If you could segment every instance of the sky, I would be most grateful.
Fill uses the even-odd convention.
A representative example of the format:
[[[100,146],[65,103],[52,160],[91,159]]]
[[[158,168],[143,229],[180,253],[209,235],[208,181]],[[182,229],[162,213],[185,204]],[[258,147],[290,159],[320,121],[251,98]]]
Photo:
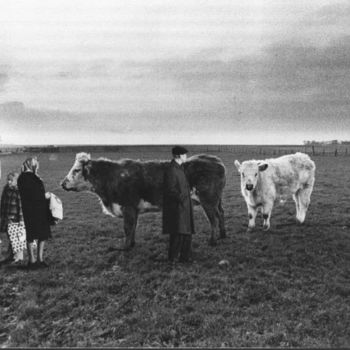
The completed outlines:
[[[302,144],[304,140],[350,140],[350,1],[331,0],[131,0],[2,0],[0,15],[0,143],[7,144],[249,144]]]

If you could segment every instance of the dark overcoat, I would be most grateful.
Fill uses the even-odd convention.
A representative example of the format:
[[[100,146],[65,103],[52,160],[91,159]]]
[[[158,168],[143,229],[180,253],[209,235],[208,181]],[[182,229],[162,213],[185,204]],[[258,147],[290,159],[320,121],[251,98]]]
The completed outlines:
[[[164,176],[163,197],[163,213],[162,217],[163,225],[163,234],[191,234],[195,233],[194,229],[193,208],[190,192],[190,188],[182,166],[181,166],[174,160],[172,160],[165,170]]]
[[[24,172],[20,174],[17,183],[21,198],[23,215],[27,236],[27,241],[31,242],[35,239],[42,240],[46,240],[51,237],[51,231],[49,221],[49,210],[47,201],[45,197],[45,189],[42,180],[35,174],[31,172]]]

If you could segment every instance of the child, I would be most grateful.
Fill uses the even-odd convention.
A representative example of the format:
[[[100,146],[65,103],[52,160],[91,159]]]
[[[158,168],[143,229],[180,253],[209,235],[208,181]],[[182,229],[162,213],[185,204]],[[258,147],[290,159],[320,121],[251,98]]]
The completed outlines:
[[[7,176],[7,183],[4,187],[1,197],[1,201],[0,218],[1,219],[0,232],[8,232],[8,224],[11,222],[19,222],[24,223],[23,220],[21,201],[19,193],[17,186],[17,179],[19,174],[15,172],[10,172]],[[1,262],[11,262],[14,264],[20,264],[23,260],[23,250],[13,253],[11,243],[9,243],[8,250],[8,256]]]

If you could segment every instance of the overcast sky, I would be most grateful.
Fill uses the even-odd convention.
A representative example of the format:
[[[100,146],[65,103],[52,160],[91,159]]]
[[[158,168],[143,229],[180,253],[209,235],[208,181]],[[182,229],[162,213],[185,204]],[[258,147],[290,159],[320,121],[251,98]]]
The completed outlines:
[[[306,140],[350,139],[350,1],[322,0],[212,0],[208,1],[192,0],[5,0],[1,2],[0,21],[0,142],[22,144],[135,144],[152,143],[299,144]]]

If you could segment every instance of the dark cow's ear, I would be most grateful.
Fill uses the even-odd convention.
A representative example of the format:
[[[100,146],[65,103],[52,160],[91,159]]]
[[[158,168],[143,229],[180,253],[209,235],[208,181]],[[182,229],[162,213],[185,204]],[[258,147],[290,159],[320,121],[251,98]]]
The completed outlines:
[[[87,177],[90,173],[91,167],[91,163],[92,165],[91,161],[87,161],[87,162],[82,163],[82,173],[85,179],[87,178]]]
[[[261,170],[261,172],[266,170],[268,168],[268,164],[266,163],[260,163],[258,166],[260,172]]]

